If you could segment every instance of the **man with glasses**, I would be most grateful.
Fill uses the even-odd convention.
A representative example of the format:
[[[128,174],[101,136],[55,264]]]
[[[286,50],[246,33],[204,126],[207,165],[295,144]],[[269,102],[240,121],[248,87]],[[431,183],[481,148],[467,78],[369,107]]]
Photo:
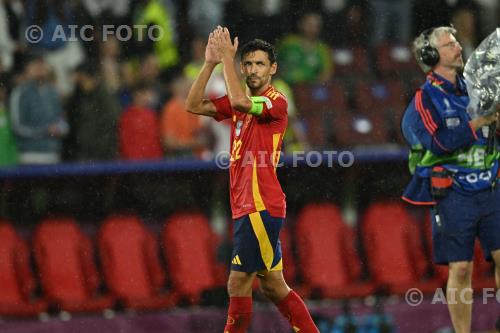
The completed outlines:
[[[448,265],[447,297],[450,316],[456,333],[471,333],[472,293],[471,284],[473,264],[472,265],[475,237],[479,238],[485,257],[495,262],[495,277],[498,288],[500,283],[500,190],[498,180],[500,154],[495,143],[500,138],[499,125],[498,113],[471,119],[466,110],[469,100],[464,79],[461,73],[464,65],[461,53],[462,49],[455,37],[456,30],[451,27],[436,27],[424,31],[413,42],[414,54],[418,63],[427,76],[426,82],[419,88],[405,112],[402,122],[402,131],[410,147],[409,167],[413,177],[403,196],[404,201],[417,205],[431,206],[433,255],[435,263]]]

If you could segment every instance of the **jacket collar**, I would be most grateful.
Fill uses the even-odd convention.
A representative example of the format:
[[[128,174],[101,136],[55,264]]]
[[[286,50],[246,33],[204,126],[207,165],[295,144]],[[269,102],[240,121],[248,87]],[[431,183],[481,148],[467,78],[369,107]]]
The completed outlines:
[[[452,83],[443,77],[438,74],[434,72],[430,72],[427,76],[427,81],[431,86],[435,87],[440,90],[447,93],[457,95],[467,95],[467,91],[465,81],[462,75],[457,74],[456,85]]]

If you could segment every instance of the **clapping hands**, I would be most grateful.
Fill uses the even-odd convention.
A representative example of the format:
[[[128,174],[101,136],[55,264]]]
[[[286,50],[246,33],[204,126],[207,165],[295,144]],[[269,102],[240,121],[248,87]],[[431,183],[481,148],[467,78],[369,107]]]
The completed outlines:
[[[238,37],[235,37],[232,42],[228,28],[219,26],[210,34],[208,41],[206,49],[205,56],[207,62],[215,63],[219,63],[224,60],[233,61],[235,57],[238,47]]]

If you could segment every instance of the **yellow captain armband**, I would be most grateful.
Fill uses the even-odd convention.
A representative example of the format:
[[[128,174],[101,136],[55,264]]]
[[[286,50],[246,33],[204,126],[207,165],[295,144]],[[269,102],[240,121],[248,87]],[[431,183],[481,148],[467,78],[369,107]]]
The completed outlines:
[[[255,116],[260,116],[262,113],[264,108],[265,98],[266,97],[258,96],[252,96],[250,98],[252,102],[252,106],[248,113]]]
[[[263,96],[253,96],[249,98],[252,100],[252,106],[249,112],[248,113],[255,116],[260,116],[262,113],[264,108],[264,104],[266,104],[267,109],[271,109],[273,105],[272,104],[271,100],[267,97]]]

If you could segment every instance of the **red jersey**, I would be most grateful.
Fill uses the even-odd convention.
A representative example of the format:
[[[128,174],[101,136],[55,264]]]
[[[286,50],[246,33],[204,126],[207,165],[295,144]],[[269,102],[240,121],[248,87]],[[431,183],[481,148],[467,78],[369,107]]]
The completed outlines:
[[[271,86],[260,95],[266,97],[262,114],[258,116],[253,116],[233,109],[227,96],[212,100],[216,107],[216,113],[214,117],[218,122],[231,117],[231,139],[230,174],[230,196],[233,219],[255,212],[267,210],[271,216],[284,218],[286,214],[286,206],[285,197],[276,175],[276,169],[279,159],[283,136],[287,126],[287,101],[283,95]]]

